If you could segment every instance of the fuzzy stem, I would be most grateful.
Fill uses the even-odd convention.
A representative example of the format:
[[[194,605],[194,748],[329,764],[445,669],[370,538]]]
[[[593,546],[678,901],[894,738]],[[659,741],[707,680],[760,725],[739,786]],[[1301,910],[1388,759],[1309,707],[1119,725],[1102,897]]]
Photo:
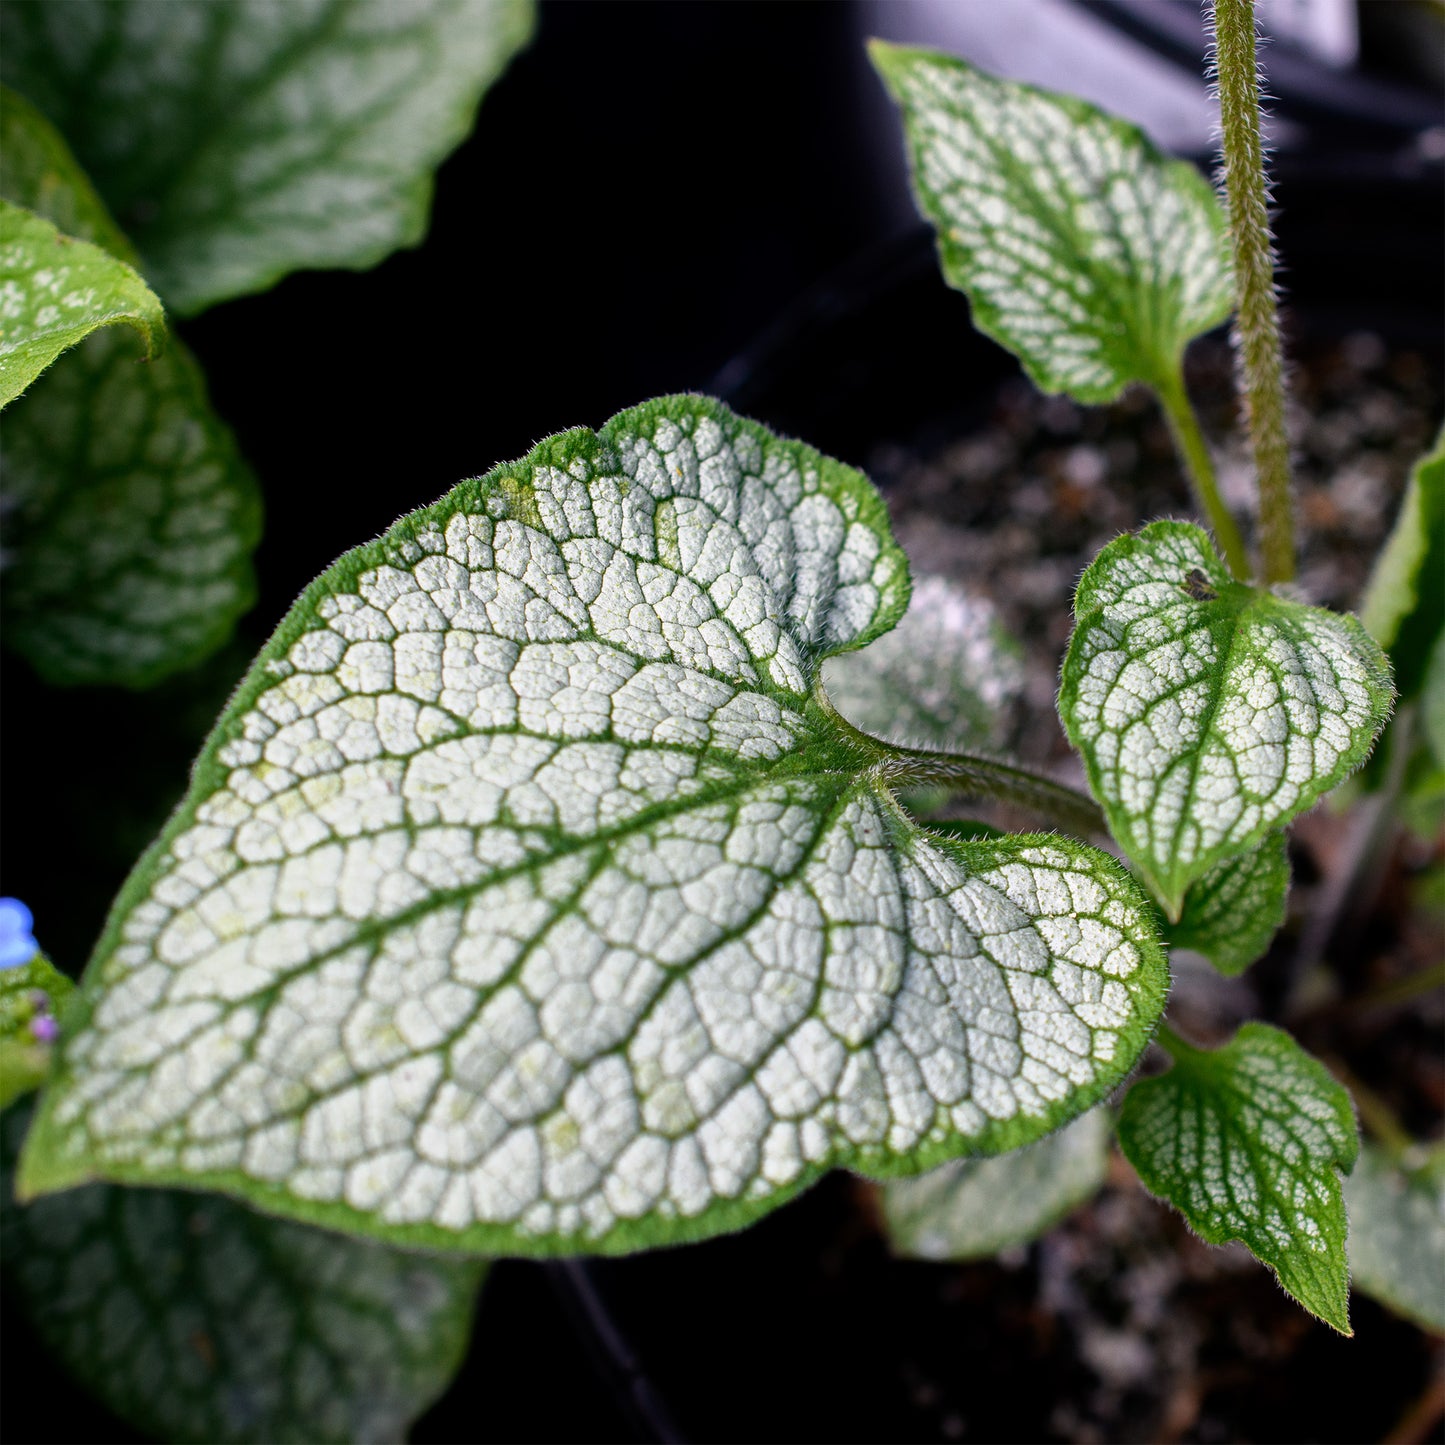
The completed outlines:
[[[1066,785],[1018,767],[984,756],[902,747],[865,733],[838,713],[820,682],[814,689],[814,699],[840,733],[855,747],[865,765],[892,788],[937,786],[961,793],[1020,805],[1082,835],[1109,833],[1104,815],[1092,798]]]
[[[922,750],[892,748],[874,764],[876,771],[892,788],[938,786],[969,795],[991,798],[1022,806],[1080,834],[1107,834],[1107,824],[1100,809],[1089,797],[1053,780],[992,759],[969,754],[935,753]]]
[[[1283,367],[1274,281],[1274,259],[1269,224],[1255,49],[1256,38],[1253,0],[1213,0],[1222,138],[1223,172],[1233,249],[1237,311],[1235,343],[1260,498],[1261,580],[1267,584],[1292,579],[1295,565]]]
[[[1241,534],[1219,491],[1213,464],[1181,376],[1177,372],[1167,387],[1161,387],[1158,394],[1178,450],[1183,460],[1199,506],[1205,515],[1234,577],[1242,581],[1248,580],[1250,569],[1248,554]]]

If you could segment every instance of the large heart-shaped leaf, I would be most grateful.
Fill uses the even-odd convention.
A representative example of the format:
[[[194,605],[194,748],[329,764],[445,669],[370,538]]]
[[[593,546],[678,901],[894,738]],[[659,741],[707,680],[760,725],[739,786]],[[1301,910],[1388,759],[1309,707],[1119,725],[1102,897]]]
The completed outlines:
[[[892,801],[886,748],[845,730],[815,686],[822,659],[878,637],[904,612],[909,582],[881,500],[862,475],[699,398],[679,396],[621,413],[600,433],[569,431],[411,516],[335,565],[305,593],[243,683],[198,762],[190,795],[125,887],[85,979],[81,1004],[21,1166],[31,1194],[97,1176],[228,1189],[276,1211],[419,1244],[501,1253],[629,1249],[739,1226],[836,1164],[884,1175],[915,1170],[967,1150],[999,1151],[1037,1138],[1096,1101],[1129,1070],[1160,1009],[1167,976],[1148,901],[1112,858],[1050,834],[959,842],[919,830]]]
[[[60,355],[100,328],[122,324],[139,331],[143,345],[129,347],[132,360],[155,351],[165,331],[163,307],[139,274],[98,246],[65,234],[46,219],[8,201],[0,199],[0,407],[12,402]]]
[[[1390,709],[1389,663],[1356,619],[1298,603],[1232,580],[1204,532],[1188,523],[1160,522],[1110,543],[1084,573],[1075,598],[1076,624],[1063,668],[1059,710],[1069,737],[1084,755],[1092,790],[1106,811],[1113,834],[1176,922],[1188,887],[1222,859],[1245,850],[1319,799],[1365,759]]]
[[[250,555],[260,533],[260,496],[228,430],[210,408],[200,368],[177,338],[143,367],[129,338],[111,331],[90,337],[45,375],[6,416],[0,457],[6,513],[5,638],[52,683],[144,686],[203,658],[223,642],[254,595]],[[0,88],[0,195],[37,210],[123,262],[134,255],[55,129],[15,93]]]
[[[416,245],[425,231],[435,166],[468,134],[482,93],[531,33],[533,7],[528,0],[68,0],[64,5],[12,4],[0,8],[0,73],[58,125],[144,258],[146,273],[172,308],[190,315],[221,299],[265,288],[298,267],[371,267],[398,246]]]
[[[1223,321],[1234,304],[1224,216],[1210,185],[1191,165],[1162,156],[1137,128],[1079,99],[992,77],[950,56],[873,41],[870,48],[874,63],[903,111],[917,203],[936,229],[945,278],[968,295],[976,325],[1018,356],[1038,387],[1092,403],[1110,400],[1130,381],[1144,381],[1165,392],[1178,385],[1185,343]]]

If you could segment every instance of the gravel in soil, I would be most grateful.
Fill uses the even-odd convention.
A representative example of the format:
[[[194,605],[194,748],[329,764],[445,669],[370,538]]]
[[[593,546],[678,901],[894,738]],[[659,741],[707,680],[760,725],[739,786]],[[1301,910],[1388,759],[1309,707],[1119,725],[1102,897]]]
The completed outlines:
[[[1441,1428],[1443,1343],[1356,1296],[1354,1341],[1341,1340],[1295,1307],[1239,1245],[1216,1250],[1195,1239],[1175,1214],[1149,1198],[1120,1157],[1099,1198],[1035,1244],[983,1265],[897,1267],[933,1271],[944,1346],[921,1333],[900,1369],[931,1439],[1045,1439],[1071,1442],[1434,1439]],[[1137,388],[1102,410],[1040,396],[1022,379],[1003,384],[984,428],[928,450],[880,447],[868,468],[887,494],[897,534],[919,571],[947,574],[989,601],[1023,648],[1027,680],[1008,731],[1017,757],[1080,784],[1082,777],[1052,707],[1079,573],[1116,534],[1158,517],[1195,515],[1163,420],[1150,396]],[[1417,1137],[1439,1138],[1445,1099],[1445,998],[1439,989],[1393,1004],[1369,1005],[1374,993],[1440,963],[1445,924],[1416,885],[1442,862],[1442,839],[1389,831],[1369,862],[1357,820],[1321,807],[1294,828],[1291,918],[1268,955],[1239,980],[1223,980],[1201,959],[1179,954],[1170,1015],[1202,1042],[1223,1042],[1246,1017],[1267,1017],[1294,1029],[1303,1045],[1376,1093]],[[1307,354],[1295,370],[1292,426],[1300,555],[1297,596],[1336,609],[1355,608],[1394,517],[1410,467],[1432,441],[1442,404],[1438,367],[1360,333]],[[1215,453],[1224,498],[1252,531],[1254,502],[1249,457],[1235,423],[1230,350],[1213,338],[1191,350],[1188,381]],[[994,1398],[1014,1398],[1018,1411],[999,1416]]]

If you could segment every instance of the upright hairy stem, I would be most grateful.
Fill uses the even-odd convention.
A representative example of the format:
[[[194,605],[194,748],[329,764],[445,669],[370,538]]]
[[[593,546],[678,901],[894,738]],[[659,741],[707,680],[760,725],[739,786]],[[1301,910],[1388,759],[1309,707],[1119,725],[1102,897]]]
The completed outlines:
[[[1262,582],[1271,583],[1292,579],[1295,566],[1282,360],[1273,276],[1274,260],[1268,218],[1255,51],[1254,0],[1213,0],[1225,187],[1233,245],[1237,307],[1237,350],[1260,497]]]

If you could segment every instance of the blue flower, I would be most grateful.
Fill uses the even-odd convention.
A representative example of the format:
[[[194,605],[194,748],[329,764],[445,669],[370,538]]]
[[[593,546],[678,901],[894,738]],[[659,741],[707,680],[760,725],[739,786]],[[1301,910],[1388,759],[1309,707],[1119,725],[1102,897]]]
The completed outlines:
[[[0,897],[0,970],[22,966],[30,961],[38,951],[38,946],[32,934],[33,918],[30,910],[16,898]]]

